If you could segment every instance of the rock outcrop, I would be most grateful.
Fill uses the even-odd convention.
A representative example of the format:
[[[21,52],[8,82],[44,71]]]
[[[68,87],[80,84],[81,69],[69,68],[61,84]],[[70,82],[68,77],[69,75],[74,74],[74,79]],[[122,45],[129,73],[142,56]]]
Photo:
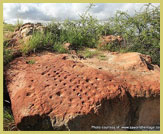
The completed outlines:
[[[27,38],[31,37],[32,34],[34,34],[32,33],[38,31],[43,32],[45,28],[41,23],[34,24],[32,23],[27,23],[23,24],[20,28],[19,26],[14,32],[12,36],[12,39],[17,39],[15,40],[22,39],[25,41]]]
[[[11,33],[8,41],[7,39],[7,43],[9,48],[10,49],[14,52],[12,53],[19,53],[20,48],[21,50],[22,44],[23,44],[27,43],[30,39],[32,37],[33,33],[37,31],[44,32],[45,28],[41,23],[34,24],[32,23],[26,23],[16,29],[12,34]]]
[[[101,43],[97,46],[101,48],[102,47],[104,47],[109,44],[114,43],[115,43],[121,46],[123,41],[123,38],[120,36],[113,35],[110,35],[106,36],[102,36],[99,41]]]
[[[111,130],[116,126],[120,127],[114,130],[128,130],[129,128],[122,129],[122,127],[129,126],[154,126],[160,124],[160,71],[158,66],[151,64],[151,58],[148,56],[142,55],[138,53],[132,53],[122,54],[110,53],[107,62],[109,69],[98,69],[77,61],[72,61],[66,54],[58,55],[49,53],[44,55],[27,57],[26,58],[22,57],[17,58],[9,64],[5,71],[5,76],[8,90],[12,104],[12,109],[16,125],[21,130]],[[33,61],[35,62],[28,62]]]

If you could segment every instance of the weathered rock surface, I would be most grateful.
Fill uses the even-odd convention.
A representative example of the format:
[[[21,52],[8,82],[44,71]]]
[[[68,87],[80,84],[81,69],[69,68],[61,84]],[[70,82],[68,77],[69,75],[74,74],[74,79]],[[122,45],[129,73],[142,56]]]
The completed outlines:
[[[113,35],[109,35],[107,36],[102,36],[99,41],[100,41],[100,44],[97,46],[100,47],[100,48],[105,46],[110,43],[117,43],[118,45],[122,45],[123,38],[120,36]]]
[[[24,57],[17,58],[6,67],[5,76],[8,90],[12,104],[12,109],[16,125],[21,130],[104,130],[102,129],[97,129],[97,126],[136,126],[141,125],[148,126],[160,124],[160,71],[158,66],[150,64],[151,60],[149,56],[142,55],[138,53],[131,53],[123,54],[109,53],[108,59],[105,64],[107,64],[106,68],[102,69],[98,69],[95,67],[83,62],[83,63],[69,59],[68,55],[59,55],[48,53],[49,54],[24,58]],[[29,65],[30,61],[34,59],[35,63]],[[112,130],[111,128],[106,130]]]
[[[45,29],[45,27],[40,23],[35,24],[31,23],[26,23],[16,29],[12,34],[11,33],[9,38],[12,38],[7,41],[7,42],[9,46],[10,48],[11,46],[12,51],[15,53],[19,53],[20,48],[21,50],[22,44],[23,44],[27,43],[31,38],[34,32],[38,31],[43,32]]]

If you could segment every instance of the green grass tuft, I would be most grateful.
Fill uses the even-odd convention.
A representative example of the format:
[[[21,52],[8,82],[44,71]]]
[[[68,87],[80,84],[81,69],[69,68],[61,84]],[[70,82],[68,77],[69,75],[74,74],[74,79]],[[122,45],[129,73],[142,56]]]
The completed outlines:
[[[35,64],[35,60],[33,59],[26,61],[27,64]]]
[[[98,57],[99,60],[107,60],[107,57],[104,55],[100,54]]]
[[[3,118],[3,127],[4,131],[16,131],[17,129],[16,125],[15,124],[13,116],[10,108],[4,107],[4,110],[3,115],[4,113]]]

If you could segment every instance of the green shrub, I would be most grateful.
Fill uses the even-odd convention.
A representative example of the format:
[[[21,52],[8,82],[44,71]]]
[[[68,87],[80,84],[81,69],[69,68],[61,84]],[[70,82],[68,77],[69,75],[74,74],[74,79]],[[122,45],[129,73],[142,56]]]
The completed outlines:
[[[92,48],[96,47],[97,44],[100,36],[101,36],[101,28],[98,23],[98,20],[93,18],[92,16],[88,15],[86,16],[81,16],[81,19],[78,21],[72,21],[66,20],[63,25],[64,27],[64,28],[61,33],[61,37],[60,37],[62,42],[68,42],[72,44],[72,49],[79,49],[83,47],[88,47]]]
[[[61,27],[60,36],[60,42],[68,42],[72,44],[72,46],[71,44],[72,49],[79,49],[83,47],[88,47],[92,48],[96,47],[97,44],[100,36],[101,36],[102,32],[102,25],[100,25],[98,20],[97,19],[92,17],[88,12],[91,8],[94,5],[90,5],[90,8],[89,6],[87,11],[85,11],[81,16],[80,14],[80,19],[75,21],[65,20]]]
[[[147,4],[143,10],[139,12],[135,12],[135,15],[130,15],[126,12],[117,11],[117,12],[114,16],[110,18],[104,23],[99,22],[97,19],[92,17],[88,12],[93,6],[92,3],[85,12],[81,15],[79,20],[75,20],[71,21],[66,19],[63,23],[54,21],[46,26],[44,33],[39,32],[35,32],[29,42],[25,44],[22,49],[22,53],[26,54],[31,52],[35,52],[41,50],[50,50],[63,53],[66,51],[61,44],[63,44],[67,42],[72,44],[70,49],[79,50],[85,48],[96,48],[99,43],[99,38],[103,35],[121,35],[124,41],[120,46],[118,42],[115,42],[108,44],[101,49],[105,50],[123,52],[132,51],[150,55],[152,58],[153,63],[160,65],[160,8],[159,6],[151,8],[152,4]],[[6,49],[6,56],[10,54]],[[88,56],[89,58],[89,53]]]
[[[52,49],[53,43],[55,42],[53,38],[54,38],[52,34],[50,32],[44,33],[39,32],[35,32],[32,36],[32,38],[25,44],[24,45],[22,49],[22,53],[26,54],[32,52],[37,52],[35,51],[46,49],[44,50]]]
[[[53,51],[60,53],[67,53],[69,51],[65,49],[62,44],[58,43],[55,43],[53,47]]]
[[[153,63],[160,65],[160,6],[155,7],[150,4],[147,4],[144,10],[136,13],[135,15],[129,15],[128,13],[119,11],[116,14],[116,15],[108,20],[110,22],[105,25],[109,25],[111,33],[115,35],[119,35],[123,37],[125,43],[123,44],[127,51],[132,51],[139,52],[141,53],[150,55],[152,58]],[[120,50],[119,48],[116,50]]]

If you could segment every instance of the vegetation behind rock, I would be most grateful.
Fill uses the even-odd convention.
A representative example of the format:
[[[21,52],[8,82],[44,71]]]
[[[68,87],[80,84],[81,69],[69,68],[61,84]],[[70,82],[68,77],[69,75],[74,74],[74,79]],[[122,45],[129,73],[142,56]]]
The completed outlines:
[[[73,20],[75,21],[67,20],[63,21],[65,22],[54,21],[47,25],[43,33],[38,31],[34,32],[31,39],[28,42],[24,43],[21,49],[21,53],[26,54],[40,50],[45,49],[62,53],[69,52],[64,49],[63,44],[67,42],[71,44],[71,49],[75,50],[79,50],[85,47],[92,48],[97,48],[100,41],[100,36],[114,35],[118,35],[123,38],[123,42],[119,43],[115,41],[107,44],[107,45],[100,47],[100,49],[109,50],[107,51],[127,52],[129,51],[138,52],[152,56],[152,63],[160,65],[160,7],[154,7],[150,4],[145,5],[140,12],[135,12],[135,15],[130,15],[126,12],[117,11],[117,12],[113,17],[109,18],[105,22],[101,22],[95,18],[94,18],[87,12],[94,6],[91,4],[87,11],[86,11],[81,15],[79,20]],[[9,51],[6,46],[4,49],[4,64],[8,63],[11,59],[12,51]],[[13,26],[4,23],[4,31],[9,26],[9,31],[13,31]],[[4,40],[4,47],[6,44],[6,40]]]

